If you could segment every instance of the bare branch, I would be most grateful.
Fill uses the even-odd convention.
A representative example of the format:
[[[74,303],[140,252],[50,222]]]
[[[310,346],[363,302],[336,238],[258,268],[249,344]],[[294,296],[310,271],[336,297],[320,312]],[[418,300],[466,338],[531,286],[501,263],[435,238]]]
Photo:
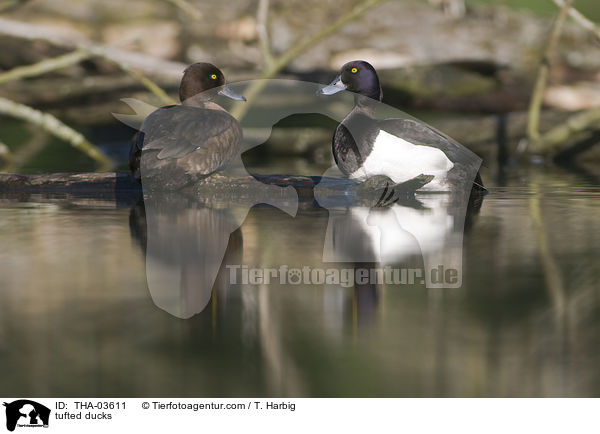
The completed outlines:
[[[43,60],[37,63],[30,65],[17,67],[5,72],[0,73],[0,84],[24,78],[40,75],[76,64],[85,59],[92,57],[92,54],[83,50],[78,50],[53,58]]]
[[[265,70],[271,67],[273,63],[273,58],[270,47],[270,42],[268,28],[268,22],[269,0],[259,0],[257,12],[257,31],[259,42],[259,46],[263,62],[263,67]]]
[[[387,0],[365,0],[356,6],[347,13],[328,26],[315,33],[304,38],[287,50],[274,60],[273,64],[266,70],[260,78],[261,80],[254,81],[244,92],[248,102],[235,105],[231,112],[233,116],[239,119],[243,117],[249,109],[254,98],[260,93],[267,83],[267,79],[272,78],[295,58],[309,49],[348,23],[354,20],[370,9]]]
[[[46,148],[50,141],[49,133],[45,130],[39,128],[34,124],[28,124],[27,129],[30,134],[27,140],[22,143],[15,151],[13,154],[10,169],[13,171],[17,171],[26,165],[41,152]]]
[[[578,11],[572,7],[573,0],[552,0],[561,10],[556,20],[538,73],[538,77],[532,98],[529,114],[528,135],[529,140],[528,147],[529,152],[545,155],[550,155],[559,151],[556,157],[567,155],[571,156],[582,150],[591,147],[596,141],[589,139],[590,130],[594,131],[600,128],[600,109],[592,109],[571,116],[565,122],[558,125],[543,134],[539,133],[539,117],[549,69],[550,58],[556,46],[560,33],[560,28],[567,14],[580,25],[600,38],[600,28]],[[566,150],[559,152],[561,146],[576,138],[583,140],[584,146],[577,146],[570,151]]]
[[[90,157],[100,164],[100,168],[105,170],[112,166],[111,160],[92,144],[80,133],[72,129],[50,114],[39,111],[25,105],[0,97],[0,113],[8,115],[37,125],[60,139],[64,140]]]
[[[32,40],[40,39],[55,45],[67,48],[74,47],[78,50],[73,53],[28,66],[16,71],[8,71],[9,78],[22,75],[27,76],[39,75],[50,70],[76,63],[77,59],[82,60],[83,58],[96,56],[101,57],[117,65],[141,83],[164,103],[168,105],[176,103],[163,89],[143,74],[143,72],[155,73],[165,67],[171,70],[177,69],[177,79],[181,77],[181,72],[185,69],[185,65],[158,59],[142,54],[130,52],[99,44],[83,39],[76,41],[68,40],[60,36],[53,34],[52,30],[46,29],[42,26],[34,26],[24,23],[0,18],[0,34]]]
[[[143,85],[151,92],[160,99],[163,104],[168,105],[176,104],[177,102],[173,99],[159,86],[153,81],[141,73],[127,66],[128,65],[121,64],[111,59],[110,60],[118,65],[122,69],[127,72],[130,76],[137,80]]]
[[[566,0],[565,3],[554,22],[551,33],[549,38],[539,67],[536,81],[531,99],[529,108],[528,131],[528,136],[529,140],[536,140],[540,139],[539,126],[540,111],[542,105],[544,92],[546,87],[549,71],[551,59],[561,34],[563,24],[573,0]]]
[[[80,49],[93,55],[107,59],[125,67],[134,69],[148,75],[164,77],[179,82],[183,70],[188,66],[182,63],[164,60],[147,55],[96,43],[84,38],[67,38],[62,35],[57,34],[55,30],[41,25],[34,25],[0,17],[0,35],[4,35],[27,40],[42,40],[53,45],[67,49]]]
[[[195,20],[198,21],[202,19],[202,14],[199,9],[194,6],[185,0],[164,0],[172,4],[180,9],[190,17]]]
[[[556,5],[561,8],[568,6],[568,12],[570,17],[581,26],[586,29],[592,33],[598,38],[600,39],[600,27],[586,17],[580,12],[577,9],[573,8],[571,4],[567,5],[567,2],[564,0],[552,0]]]

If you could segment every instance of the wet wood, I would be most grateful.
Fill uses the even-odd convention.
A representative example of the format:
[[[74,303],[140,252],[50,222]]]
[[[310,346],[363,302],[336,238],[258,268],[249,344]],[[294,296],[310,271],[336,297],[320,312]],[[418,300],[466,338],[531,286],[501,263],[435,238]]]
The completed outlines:
[[[59,192],[71,193],[78,192],[101,193],[111,192],[116,190],[141,191],[141,184],[128,172],[108,172],[102,173],[90,172],[88,173],[61,173],[39,174],[0,174],[0,192],[18,191],[34,193],[51,192]],[[311,188],[322,179],[318,176],[266,175],[254,175],[255,178],[267,184],[282,186],[291,186],[301,188]],[[200,189],[209,188],[244,188],[247,177],[231,177],[219,174],[215,174],[201,181],[197,185]]]
[[[0,192],[15,192],[40,193],[45,192],[68,193],[84,192],[95,193],[105,193],[115,191],[116,189],[129,190],[137,190],[141,191],[141,187],[137,181],[128,173],[113,172],[99,173],[62,173],[40,174],[0,174]]]
[[[353,180],[342,178],[328,178],[317,176],[272,175],[230,176],[215,174],[179,192],[193,197],[208,206],[217,205],[235,205],[256,203],[270,193],[268,187],[294,187],[300,202],[314,202],[314,186],[325,180],[320,191],[321,196],[343,204],[351,203],[355,205],[373,206],[378,199],[371,191],[364,191]],[[0,199],[12,201],[45,200],[79,200],[83,199],[107,201],[113,201],[118,206],[131,206],[142,198],[142,187],[129,172],[93,173],[16,174],[0,174]],[[430,180],[425,177],[418,177],[404,183],[393,186],[396,197],[409,198],[414,196],[414,192]],[[297,196],[288,194],[290,199]],[[388,188],[386,194],[392,191]]]

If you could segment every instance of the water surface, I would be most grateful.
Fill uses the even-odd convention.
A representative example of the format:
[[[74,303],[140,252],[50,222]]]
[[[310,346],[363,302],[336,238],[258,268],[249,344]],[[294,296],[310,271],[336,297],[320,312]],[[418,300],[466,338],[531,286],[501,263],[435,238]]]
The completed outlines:
[[[511,172],[505,187],[493,187],[493,177],[484,175],[493,192],[484,199],[480,212],[470,222],[463,241],[463,286],[455,289],[427,289],[423,284],[348,288],[325,285],[223,285],[228,273],[222,273],[205,310],[189,319],[180,319],[157,307],[147,287],[145,260],[131,206],[119,207],[109,200],[35,196],[18,199],[4,197],[0,202],[0,369],[5,373],[0,380],[3,396],[580,396],[600,396],[600,286],[600,187],[566,171],[527,170]],[[326,209],[303,204],[295,218],[273,207],[257,206],[250,210],[239,231],[229,239],[228,260],[256,267],[322,265],[323,241],[329,215]]]

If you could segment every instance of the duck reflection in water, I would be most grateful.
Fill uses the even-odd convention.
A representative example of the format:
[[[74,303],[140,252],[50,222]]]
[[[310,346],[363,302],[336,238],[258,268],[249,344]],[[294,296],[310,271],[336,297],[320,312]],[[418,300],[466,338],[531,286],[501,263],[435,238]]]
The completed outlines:
[[[213,296],[225,300],[229,286],[226,264],[240,264],[243,247],[243,242],[239,219],[243,211],[237,213],[232,209],[216,209],[205,206],[182,195],[171,193],[167,194],[149,194],[133,208],[130,214],[130,228],[132,236],[139,244],[145,256],[148,287],[152,299],[156,306],[179,318],[189,318],[205,309]]]
[[[146,259],[146,276],[151,296],[157,306],[180,318],[188,318],[204,310],[210,300],[213,288],[224,290],[228,287],[225,274],[220,271],[229,259],[236,258],[239,265],[242,242],[240,227],[251,207],[259,203],[265,203],[282,209],[294,216],[297,206],[297,195],[293,187],[280,187],[262,183],[246,172],[240,157],[242,150],[242,128],[237,120],[214,101],[219,95],[245,101],[244,97],[225,85],[225,77],[219,69],[209,63],[196,63],[187,68],[182,79],[179,91],[182,104],[155,109],[143,122],[131,148],[130,157],[130,168],[144,188],[144,200],[132,210],[130,221],[132,234],[139,240]],[[200,184],[208,176],[225,171],[235,177],[236,182],[226,183],[219,188],[213,188],[210,183]],[[135,126],[134,115],[114,115],[129,125]],[[149,109],[132,100],[127,101],[138,113]]]
[[[138,241],[145,255],[147,283],[152,299],[158,307],[179,318],[189,318],[205,309],[211,298],[211,294],[226,293],[229,286],[229,276],[226,265],[240,265],[243,242],[240,227],[254,203],[265,203],[278,207],[294,217],[296,210],[296,197],[285,197],[287,190],[254,180],[265,200],[259,200],[257,195],[252,202],[246,197],[236,196],[235,192],[219,194],[202,200],[178,192],[148,192],[130,213],[130,226],[132,237]],[[252,185],[252,181],[248,179],[248,185]]]
[[[427,288],[452,288],[462,286],[462,249],[464,232],[469,230],[481,207],[484,195],[460,191],[435,194],[427,193],[405,193],[401,194],[385,191],[384,196],[395,195],[395,200],[391,203],[379,200],[380,192],[361,189],[358,196],[356,187],[349,184],[348,191],[344,194],[331,195],[332,183],[339,176],[337,167],[331,167],[315,189],[315,198],[320,205],[328,210],[329,216],[323,250],[323,263],[348,264],[357,277],[361,271],[368,274],[368,278],[355,282],[350,309],[354,325],[359,327],[371,324],[376,315],[380,289],[383,285],[396,287],[423,286]],[[370,270],[378,270],[376,274]],[[385,269],[391,270],[384,274]]]
[[[329,210],[329,219],[323,253],[323,262],[369,262],[387,264],[401,264],[411,257],[418,256],[423,258],[425,269],[431,270],[441,264],[446,268],[460,269],[462,261],[462,238],[465,226],[465,219],[471,222],[474,215],[478,214],[482,201],[482,196],[478,196],[480,200],[470,200],[462,194],[423,194],[400,196],[394,203],[373,207],[356,204],[351,195],[346,196],[346,203],[339,200],[339,195],[333,199],[326,194],[328,187],[325,180],[315,188],[315,195],[320,205]],[[427,281],[429,272],[423,276],[429,288],[436,282]],[[461,282],[456,282],[455,286],[460,286]]]

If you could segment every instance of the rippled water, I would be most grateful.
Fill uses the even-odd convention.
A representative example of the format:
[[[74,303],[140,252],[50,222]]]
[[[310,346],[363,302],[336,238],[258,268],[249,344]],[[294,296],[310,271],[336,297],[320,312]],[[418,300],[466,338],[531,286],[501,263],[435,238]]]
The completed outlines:
[[[429,290],[423,285],[381,285],[347,288],[329,285],[227,284],[228,270],[222,271],[203,311],[189,319],[181,319],[157,307],[148,286],[139,215],[132,207],[116,207],[112,200],[33,196],[24,201],[4,197],[0,202],[0,370],[0,391],[7,396],[395,396],[600,396],[600,330],[600,187],[563,172],[548,175],[541,170],[512,176],[506,187],[496,187],[484,200],[479,214],[471,219],[463,241],[462,288]],[[294,218],[272,207],[254,207],[230,239],[226,261],[260,267],[322,265],[323,244],[329,217],[328,210],[304,203]]]

